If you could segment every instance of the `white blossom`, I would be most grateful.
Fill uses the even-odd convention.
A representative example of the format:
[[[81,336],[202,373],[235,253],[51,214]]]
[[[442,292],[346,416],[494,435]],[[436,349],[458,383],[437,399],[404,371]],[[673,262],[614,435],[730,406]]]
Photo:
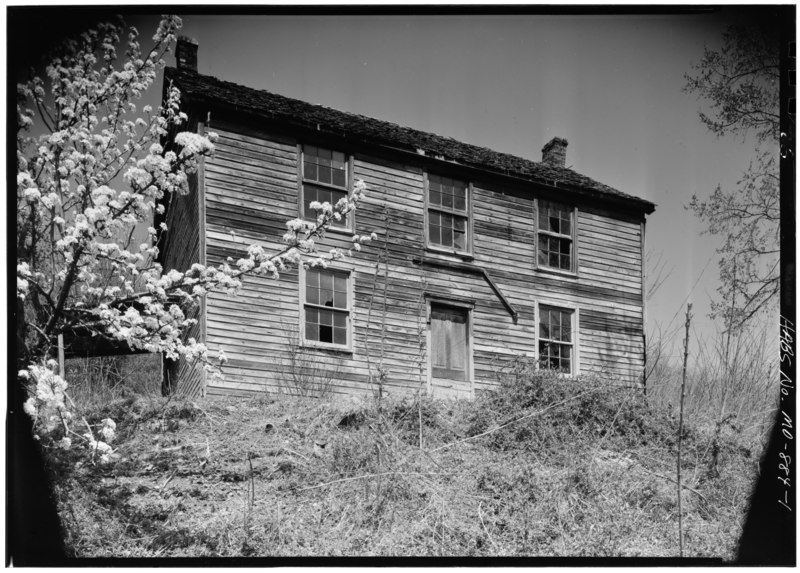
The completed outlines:
[[[62,330],[85,324],[97,334],[125,342],[132,349],[163,353],[168,359],[196,359],[213,368],[206,346],[185,334],[198,322],[188,310],[210,292],[238,293],[247,275],[278,278],[281,272],[302,265],[324,266],[345,256],[339,249],[317,251],[331,222],[341,220],[356,208],[367,186],[356,180],[350,193],[335,203],[314,201],[316,220],[297,218],[287,222],[282,248],[274,249],[262,244],[250,245],[240,259],[213,266],[194,264],[188,269],[162,269],[157,245],[167,228],[165,221],[154,222],[154,214],[164,215],[175,196],[190,193],[189,176],[199,169],[202,158],[213,154],[217,134],[182,131],[175,136],[176,151],[165,151],[162,141],[183,128],[188,118],[181,110],[181,93],[175,86],[165,85],[165,99],[160,107],[143,106],[137,118],[137,100],[154,84],[164,63],[160,55],[171,49],[182,22],[176,17],[163,17],[155,34],[155,47],[149,53],[140,46],[138,32],[118,24],[101,24],[68,49],[69,56],[48,62],[43,78],[36,77],[17,86],[17,153],[16,222],[22,248],[17,252],[17,298],[29,311],[34,303],[56,318],[54,327],[31,318],[30,331],[48,332],[27,348],[32,363],[19,365],[18,382],[29,392],[23,410],[36,420],[37,437],[53,436],[51,444],[76,447],[61,431],[67,432],[101,464],[112,461],[116,426],[109,418],[81,437],[69,426],[73,414],[67,396],[68,385],[49,356],[52,339]],[[355,249],[369,237],[355,235]],[[228,360],[221,348],[218,363]],[[137,229],[147,229],[148,236],[143,238]],[[124,52],[117,43],[125,41]]]
[[[35,398],[31,397],[26,400],[23,405],[23,409],[25,413],[27,413],[30,417],[35,419],[38,411],[36,406],[36,402]]]
[[[24,190],[23,193],[24,198],[30,203],[33,203],[41,199],[41,192],[36,188],[31,187]]]
[[[181,132],[176,135],[175,142],[182,147],[181,156],[200,155],[209,153],[213,151],[214,147],[208,138],[199,134],[190,132]]]

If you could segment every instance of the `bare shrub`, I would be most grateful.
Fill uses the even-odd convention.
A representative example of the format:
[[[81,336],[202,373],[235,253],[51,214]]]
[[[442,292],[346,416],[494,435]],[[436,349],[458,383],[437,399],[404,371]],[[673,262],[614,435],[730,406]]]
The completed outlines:
[[[586,375],[571,377],[551,371],[537,368],[534,360],[528,357],[520,356],[497,365],[495,372],[498,383],[497,388],[478,394],[477,406],[464,416],[465,434],[477,436],[488,431],[487,442],[492,449],[500,451],[523,450],[562,452],[571,443],[583,446],[588,443],[600,444],[605,440],[612,440],[618,445],[635,447],[645,443],[660,447],[674,439],[674,425],[667,415],[651,408],[640,389],[621,385],[605,375]]]
[[[696,356],[690,358],[685,399],[685,414],[696,423],[714,426],[732,423],[739,432],[752,432],[756,435],[761,434],[768,427],[777,404],[779,377],[778,373],[777,352],[773,352],[767,329],[752,327],[731,335],[719,333],[712,341],[700,339]],[[653,405],[668,411],[675,411],[680,397],[680,368],[675,364],[662,360],[658,367],[653,373],[648,384],[648,397]]]
[[[76,404],[87,409],[132,395],[155,396],[160,395],[162,382],[161,358],[160,354],[135,354],[117,356],[72,358],[65,361],[65,372],[69,395]]]
[[[305,397],[326,398],[332,394],[334,382],[340,378],[342,362],[341,358],[325,351],[307,347],[302,344],[299,329],[297,325],[284,322],[282,328],[287,344],[287,351],[282,363],[279,378],[279,391],[288,395]]]

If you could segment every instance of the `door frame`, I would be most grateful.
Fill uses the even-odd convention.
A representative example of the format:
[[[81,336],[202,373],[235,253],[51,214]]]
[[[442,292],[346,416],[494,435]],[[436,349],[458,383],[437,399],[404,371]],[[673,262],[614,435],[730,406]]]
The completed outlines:
[[[475,305],[475,300],[440,296],[426,293],[426,355],[426,388],[428,395],[432,395],[432,347],[431,324],[431,314],[432,306],[441,306],[455,308],[466,312],[467,323],[466,327],[466,374],[469,385],[469,399],[474,399],[475,395],[474,365],[473,354],[473,312]]]

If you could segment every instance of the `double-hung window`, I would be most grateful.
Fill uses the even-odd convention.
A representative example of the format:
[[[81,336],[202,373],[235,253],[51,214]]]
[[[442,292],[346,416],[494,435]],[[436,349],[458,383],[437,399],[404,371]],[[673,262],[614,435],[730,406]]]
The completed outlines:
[[[569,272],[575,272],[574,239],[574,209],[564,204],[538,200],[538,267],[543,268],[549,268]]]
[[[300,204],[300,211],[303,217],[315,220],[318,213],[309,207],[310,203],[316,201],[322,203],[327,202],[334,206],[341,199],[347,196],[349,187],[348,157],[342,152],[311,145],[302,145]],[[348,222],[342,221],[338,226],[350,226]]]
[[[539,336],[538,357],[540,367],[566,373],[573,373],[575,356],[574,347],[574,311],[566,309],[544,306],[539,306]]]
[[[455,179],[428,173],[427,178],[427,204],[428,246],[465,253],[470,251],[469,221],[470,199],[470,188],[468,183]]]
[[[303,315],[303,339],[305,344],[313,346],[327,346],[346,349],[351,347],[352,338],[351,299],[350,274],[344,271],[312,268],[301,273],[301,280],[304,280]]]

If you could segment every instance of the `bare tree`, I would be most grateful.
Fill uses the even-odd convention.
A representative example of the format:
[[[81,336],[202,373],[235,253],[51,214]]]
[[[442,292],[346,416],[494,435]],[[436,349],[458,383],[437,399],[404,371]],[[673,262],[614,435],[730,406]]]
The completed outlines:
[[[727,328],[738,328],[759,312],[773,306],[779,295],[780,283],[779,268],[780,214],[779,176],[776,158],[780,136],[779,95],[779,39],[777,10],[771,9],[748,13],[748,20],[730,26],[724,34],[722,47],[718,50],[706,49],[702,60],[693,67],[694,74],[687,74],[685,92],[696,94],[710,104],[710,110],[700,112],[700,120],[717,136],[755,137],[756,143],[753,159],[735,188],[726,190],[720,186],[705,200],[694,195],[688,207],[707,225],[707,232],[722,238],[722,245],[718,248],[721,284],[718,290],[720,298],[712,304],[712,316],[721,316]]]

